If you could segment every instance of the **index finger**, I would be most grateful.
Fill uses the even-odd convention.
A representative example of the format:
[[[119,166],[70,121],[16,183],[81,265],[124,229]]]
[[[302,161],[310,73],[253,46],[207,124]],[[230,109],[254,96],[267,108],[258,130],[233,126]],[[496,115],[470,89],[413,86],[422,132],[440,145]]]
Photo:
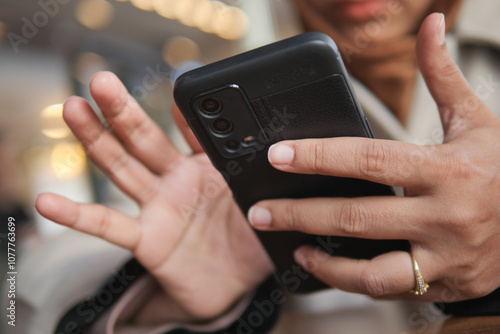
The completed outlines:
[[[410,187],[424,187],[432,185],[429,181],[436,178],[437,160],[427,147],[393,141],[351,137],[338,137],[340,138],[310,139],[291,141],[283,141],[270,147],[268,155],[270,163],[276,168],[288,172],[307,174],[316,174],[355,178],[371,181],[393,186]]]
[[[117,77],[112,72],[102,72],[95,75],[90,85],[92,95],[113,130],[131,153],[154,172],[161,174],[169,171],[181,155],[158,125],[151,120],[131,95],[129,95],[126,89]]]

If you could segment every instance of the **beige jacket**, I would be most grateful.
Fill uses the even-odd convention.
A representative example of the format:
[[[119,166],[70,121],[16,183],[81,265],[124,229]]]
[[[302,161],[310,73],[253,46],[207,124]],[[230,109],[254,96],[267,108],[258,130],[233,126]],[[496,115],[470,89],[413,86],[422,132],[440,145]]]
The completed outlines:
[[[30,334],[52,333],[57,323],[68,307],[93,294],[104,278],[116,273],[117,268],[131,255],[127,252],[98,239],[69,230],[52,242],[26,255],[19,268],[17,302],[18,320],[16,328],[7,326],[3,332]],[[444,318],[428,304],[411,306],[401,302],[386,302],[374,301],[367,297],[333,290],[308,296],[288,298],[284,313],[272,334],[312,333],[376,333],[387,334],[429,330]],[[491,109],[500,115],[500,94],[496,91],[500,86],[500,30],[500,2],[496,0],[467,0],[455,34],[448,36],[448,44],[473,89]],[[437,109],[420,77],[414,103],[407,127],[402,127],[390,111],[358,81],[352,80],[355,90],[377,138],[384,138],[424,145],[440,143],[443,135]],[[92,333],[141,334],[161,333],[176,325],[168,324],[159,328],[132,328],[120,326],[120,318],[125,318],[158,288],[150,276],[146,276],[134,285],[131,289],[107,315],[94,325]],[[247,301],[243,301],[227,317],[201,327],[205,330],[220,328],[234,319],[243,309]]]

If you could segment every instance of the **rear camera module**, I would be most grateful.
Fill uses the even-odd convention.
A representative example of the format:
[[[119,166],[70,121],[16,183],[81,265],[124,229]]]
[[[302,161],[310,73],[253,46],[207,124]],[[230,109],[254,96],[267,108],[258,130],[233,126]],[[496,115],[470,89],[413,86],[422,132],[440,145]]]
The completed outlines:
[[[233,127],[233,123],[228,119],[224,117],[219,117],[215,119],[211,122],[211,126],[212,130],[218,134],[226,134],[232,131]]]
[[[203,99],[202,99],[200,103],[200,108],[202,112],[208,115],[214,115],[220,112],[222,108],[222,104],[217,98],[213,97],[207,97]]]
[[[238,141],[234,140],[228,140],[225,144],[225,148],[230,152],[235,152],[239,149],[240,145],[240,143]]]

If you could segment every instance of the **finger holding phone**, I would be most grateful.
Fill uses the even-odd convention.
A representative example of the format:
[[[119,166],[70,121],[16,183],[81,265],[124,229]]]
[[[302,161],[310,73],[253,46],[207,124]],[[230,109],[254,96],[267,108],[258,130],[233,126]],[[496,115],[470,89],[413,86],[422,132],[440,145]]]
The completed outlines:
[[[444,42],[444,18],[436,13],[426,19],[419,34],[417,51],[420,68],[430,91],[438,105],[445,133],[444,143],[436,146],[420,146],[390,141],[354,138],[311,139],[278,143],[269,149],[269,162],[277,169],[292,173],[319,174],[359,178],[394,186],[404,187],[406,197],[341,198],[263,201],[254,206],[249,213],[249,221],[258,230],[294,230],[314,234],[324,234],[372,239],[408,239],[412,246],[411,253],[398,251],[385,254],[370,260],[357,260],[325,255],[320,250],[307,246],[299,248],[295,254],[295,259],[319,279],[337,288],[384,298],[417,298],[421,300],[451,302],[484,296],[500,286],[498,274],[500,270],[500,211],[497,206],[500,192],[500,119],[477,98],[450,57]],[[417,273],[421,273],[421,279],[431,287],[409,295],[408,290],[419,291]],[[416,269],[412,264],[412,256],[419,265]]]

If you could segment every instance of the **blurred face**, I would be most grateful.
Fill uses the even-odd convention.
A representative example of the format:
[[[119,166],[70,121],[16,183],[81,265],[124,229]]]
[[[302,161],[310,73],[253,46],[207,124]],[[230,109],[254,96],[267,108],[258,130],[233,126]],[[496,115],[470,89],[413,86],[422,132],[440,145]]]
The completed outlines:
[[[419,24],[432,5],[437,0],[306,0],[311,7],[327,19],[336,30],[343,34],[346,39],[352,39],[359,28],[369,24],[376,24],[380,27],[380,31],[376,36],[372,36],[374,41],[383,41],[388,40],[414,32],[418,29]]]

